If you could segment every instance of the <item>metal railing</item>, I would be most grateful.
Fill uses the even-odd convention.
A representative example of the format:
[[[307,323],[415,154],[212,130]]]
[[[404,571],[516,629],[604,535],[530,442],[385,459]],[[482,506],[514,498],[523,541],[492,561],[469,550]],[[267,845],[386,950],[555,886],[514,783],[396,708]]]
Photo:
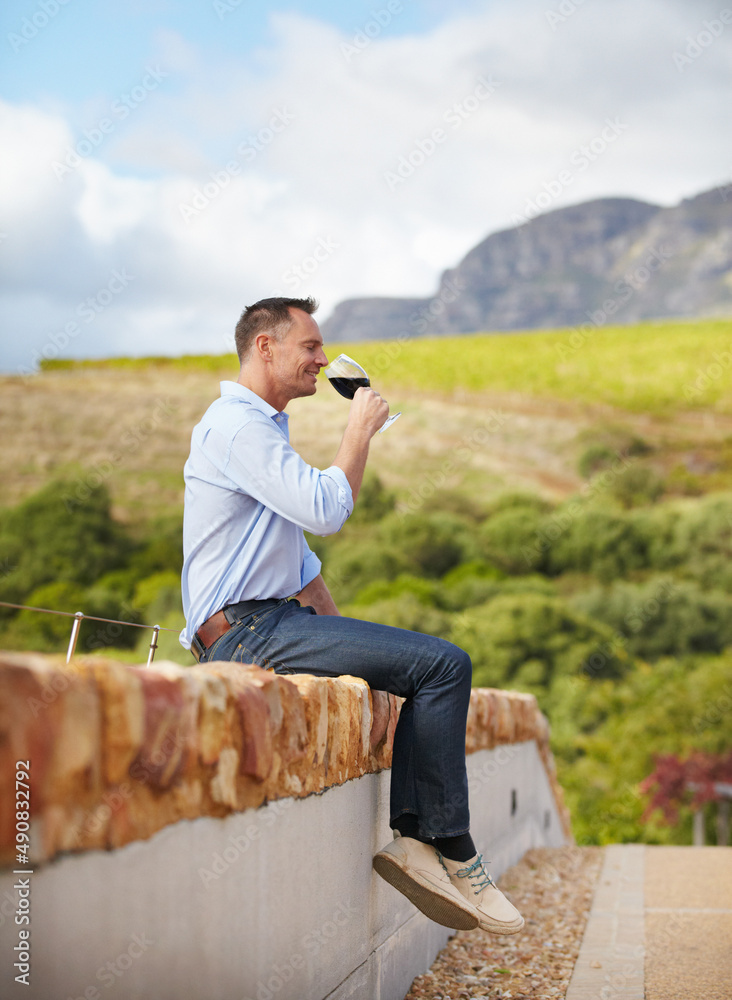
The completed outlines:
[[[729,840],[730,820],[730,803],[732,799],[732,783],[726,782],[713,782],[714,793],[718,796],[716,822],[717,844],[721,846],[726,846]],[[703,807],[693,809],[693,846],[705,846],[705,817]],[[687,782],[686,787],[693,792],[699,790],[700,786],[697,782]]]
[[[82,621],[86,620],[102,622],[152,630],[146,667],[149,668],[153,661],[155,652],[158,647],[157,639],[161,631],[178,634],[179,630],[167,628],[157,625],[151,625],[104,618],[99,616],[87,615],[80,611],[74,613],[23,605],[0,601],[0,606],[21,610],[26,610],[69,617],[73,619],[65,663],[69,663],[74,654]]]

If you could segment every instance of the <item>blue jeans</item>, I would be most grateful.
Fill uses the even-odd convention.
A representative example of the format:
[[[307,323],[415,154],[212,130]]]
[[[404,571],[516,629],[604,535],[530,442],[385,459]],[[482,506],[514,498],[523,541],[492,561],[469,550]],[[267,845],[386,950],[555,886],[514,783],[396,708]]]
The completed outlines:
[[[406,813],[417,815],[420,834],[425,837],[457,836],[469,831],[468,787],[465,760],[465,736],[473,667],[467,652],[437,637],[350,618],[317,615],[311,607],[301,607],[297,601],[284,599],[277,604],[243,617],[205,652],[200,663],[221,660],[255,664],[282,674],[302,673],[330,677],[348,674],[363,678],[372,689],[383,690],[405,698],[394,737],[390,798],[390,824]]]

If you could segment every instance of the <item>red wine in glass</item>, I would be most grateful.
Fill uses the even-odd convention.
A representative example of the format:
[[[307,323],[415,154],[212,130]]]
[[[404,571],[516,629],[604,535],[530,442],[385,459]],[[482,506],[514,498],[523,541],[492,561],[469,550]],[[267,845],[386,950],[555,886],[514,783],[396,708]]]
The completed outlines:
[[[355,393],[359,387],[366,387],[370,386],[370,378],[357,378],[338,376],[334,375],[329,377],[329,381],[339,394],[348,399],[353,399]]]
[[[353,399],[358,387],[370,387],[370,379],[365,370],[356,362],[345,354],[341,354],[325,368],[325,375],[339,394],[348,399]],[[378,432],[382,433],[402,414],[398,413],[389,417]]]

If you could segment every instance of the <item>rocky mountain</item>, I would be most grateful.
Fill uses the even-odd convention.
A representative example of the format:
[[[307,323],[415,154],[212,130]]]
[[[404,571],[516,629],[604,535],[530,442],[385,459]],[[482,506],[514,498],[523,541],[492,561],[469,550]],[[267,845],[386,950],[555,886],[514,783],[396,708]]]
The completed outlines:
[[[668,208],[631,199],[605,198],[551,211],[512,229],[492,234],[468,253],[458,266],[444,273],[434,297],[422,299],[359,298],[342,301],[322,327],[328,341],[349,341],[472,332],[579,326],[583,324],[628,323],[650,318],[732,316],[732,186],[707,192]]]

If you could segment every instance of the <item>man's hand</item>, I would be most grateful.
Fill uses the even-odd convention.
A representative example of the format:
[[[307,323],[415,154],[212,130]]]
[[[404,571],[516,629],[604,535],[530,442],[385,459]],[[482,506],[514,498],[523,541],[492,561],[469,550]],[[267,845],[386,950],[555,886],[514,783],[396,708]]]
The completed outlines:
[[[349,426],[352,422],[357,426],[362,427],[369,432],[369,438],[373,436],[383,425],[388,417],[389,405],[374,389],[362,387],[355,392],[349,414]]]
[[[340,614],[326,585],[321,574],[319,574],[297,594],[293,595],[303,607],[312,606],[318,615],[334,615],[339,616]]]

